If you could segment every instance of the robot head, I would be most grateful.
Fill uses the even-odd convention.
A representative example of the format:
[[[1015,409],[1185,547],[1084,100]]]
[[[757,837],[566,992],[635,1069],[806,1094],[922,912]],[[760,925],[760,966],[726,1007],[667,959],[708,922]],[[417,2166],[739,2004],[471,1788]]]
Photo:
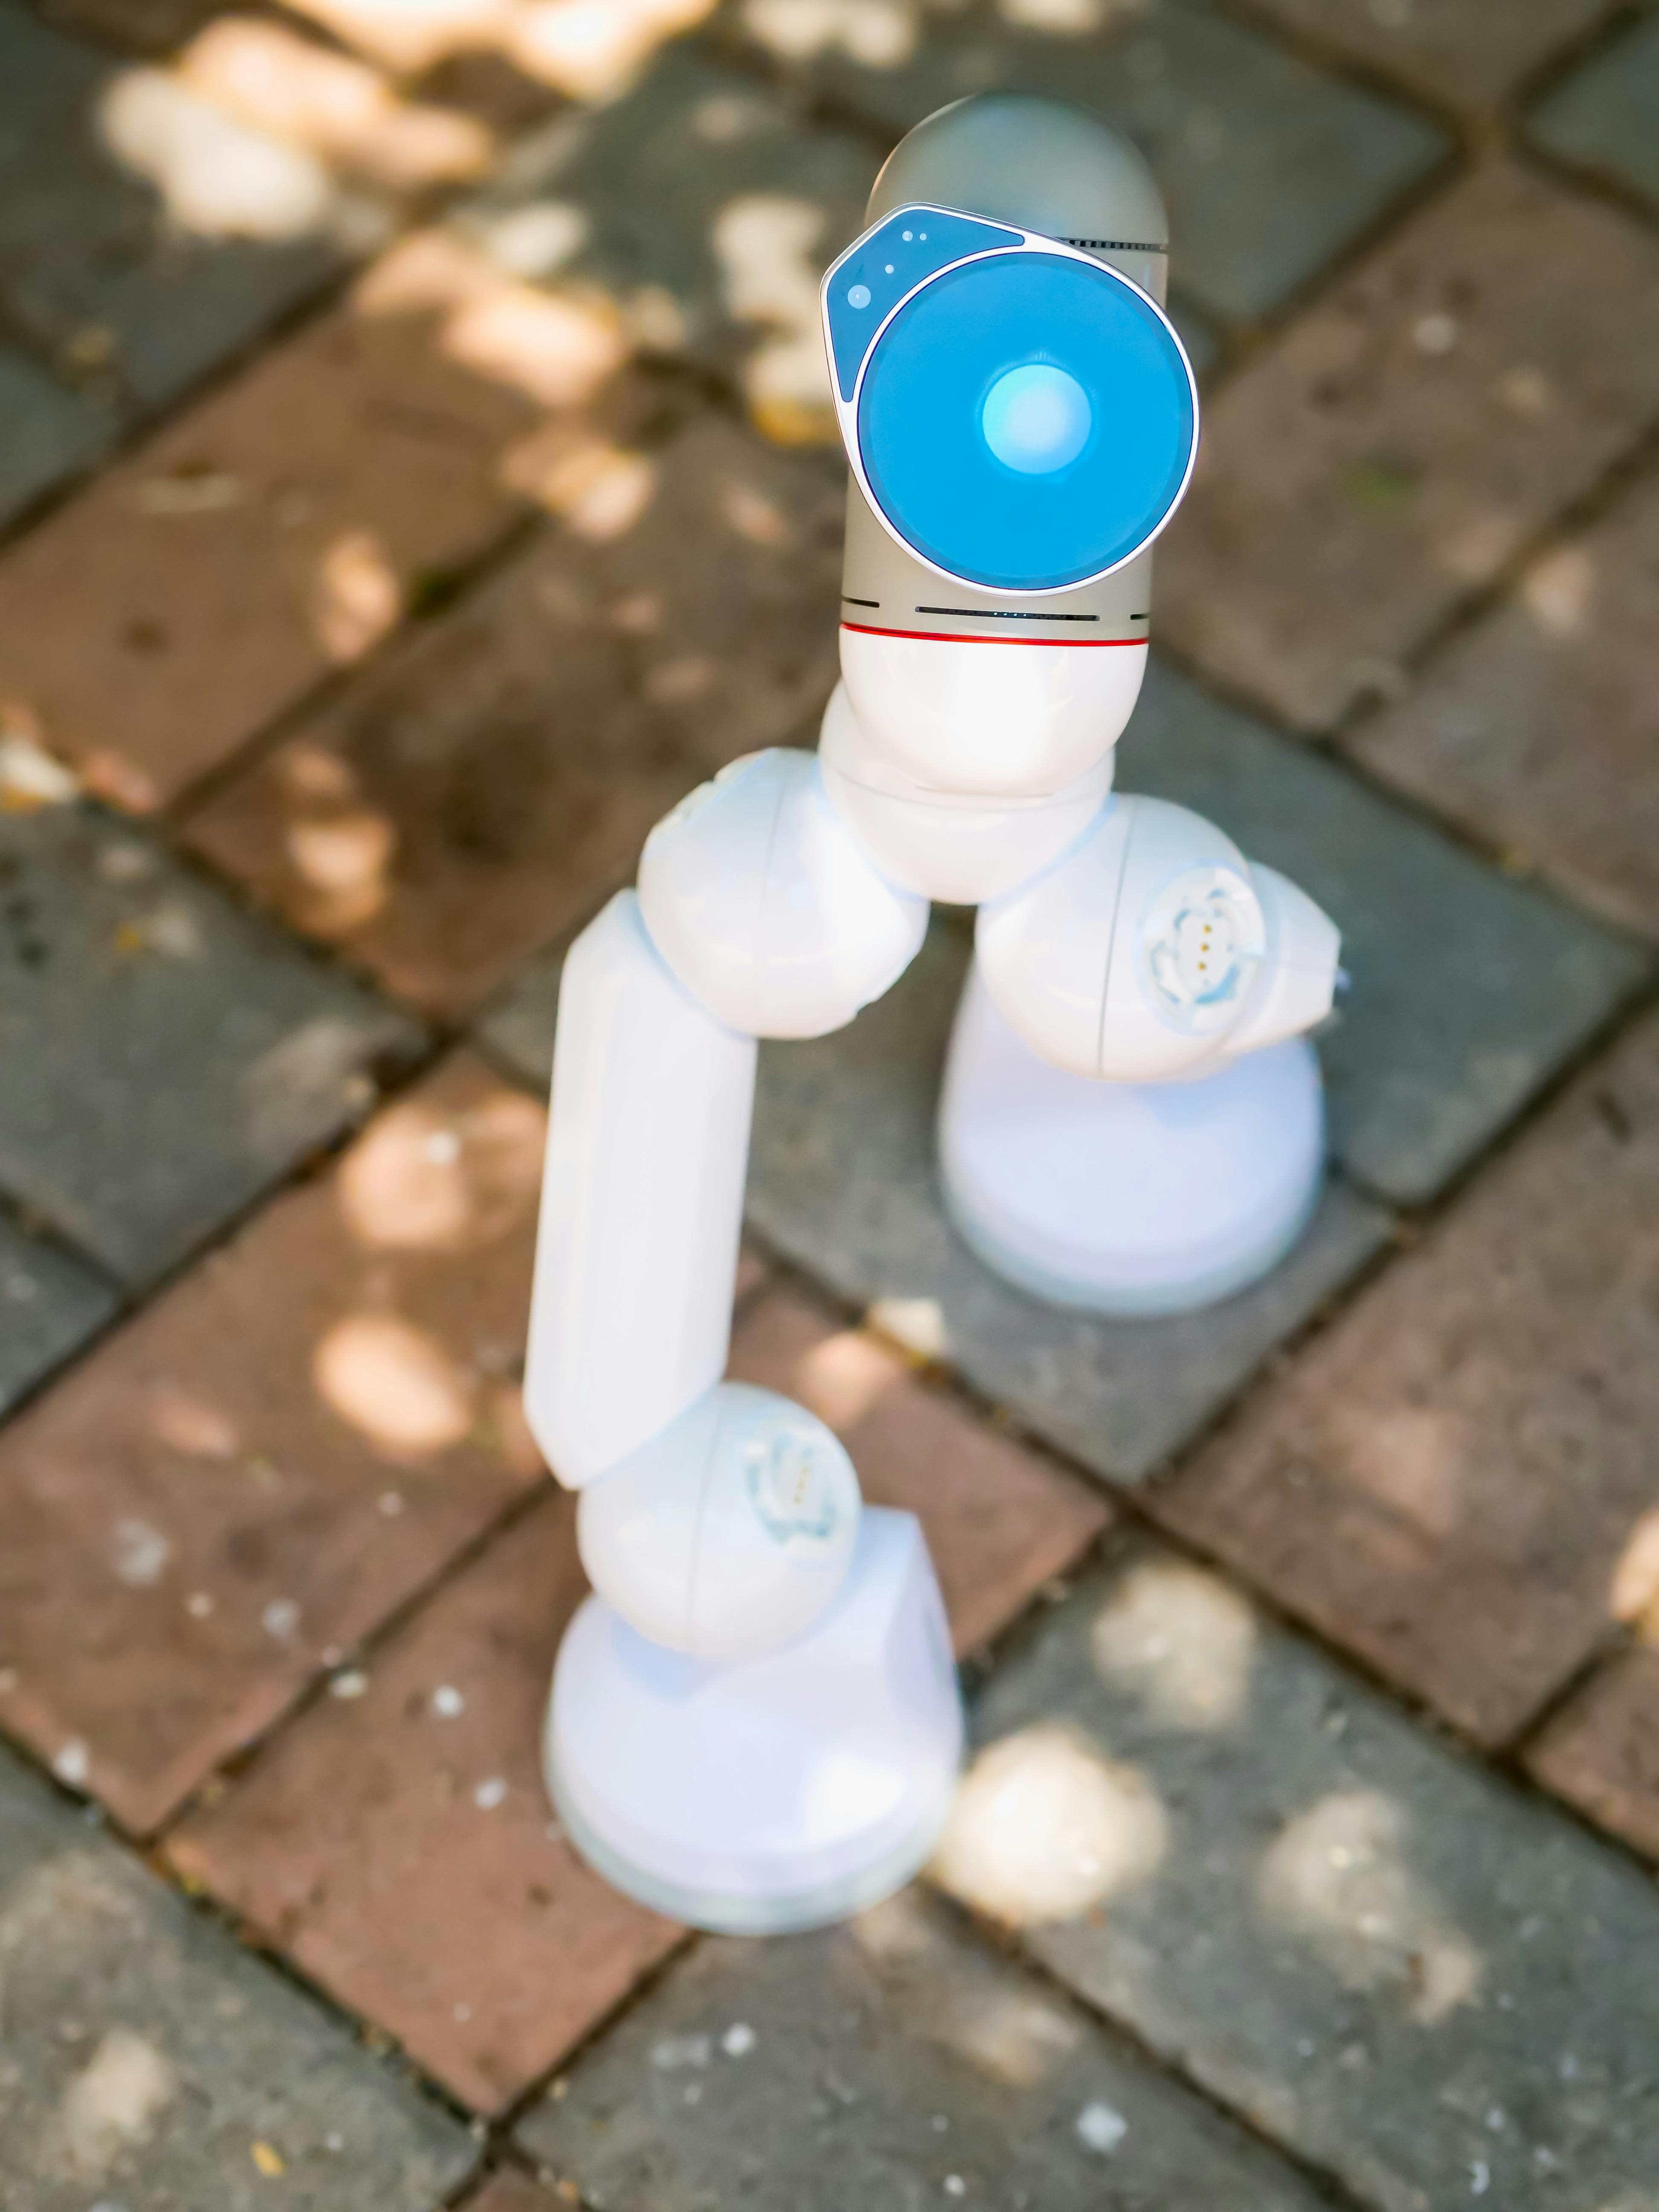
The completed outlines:
[[[1072,774],[1114,744],[1139,688],[1149,611],[1150,547],[1181,501],[1196,457],[1199,403],[1189,361],[1162,307],[1167,228],[1157,191],[1138,153],[1106,124],[1061,103],[1034,95],[989,94],[955,103],[915,129],[890,158],[871,196],[872,227],[830,268],[822,289],[823,319],[838,417],[853,473],[844,585],[843,671],[860,722],[922,781],[939,782],[962,760],[960,701],[994,696],[1021,725],[1003,781],[994,766],[955,787],[1029,789],[1031,775]],[[942,665],[960,657],[916,650],[968,640],[1056,648],[996,672],[981,653],[975,673]],[[957,741],[925,708],[933,695],[949,700]],[[1069,647],[1116,646],[1132,652],[1091,653],[1088,681]]]
[[[1141,273],[1161,258],[1163,220],[1137,157],[1105,125],[1054,101],[994,94],[943,111],[908,138],[886,165],[872,200],[878,219],[830,268],[821,289],[823,323],[842,432],[858,488],[890,538],[933,575],[1006,598],[1067,592],[1102,581],[1133,561],[1162,530],[1185,490],[1196,453],[1199,401],[1186,351],[1155,297],[1103,253],[1131,257]],[[1054,234],[1008,213],[1013,208],[1041,209]],[[1158,236],[1130,238],[1126,216]]]

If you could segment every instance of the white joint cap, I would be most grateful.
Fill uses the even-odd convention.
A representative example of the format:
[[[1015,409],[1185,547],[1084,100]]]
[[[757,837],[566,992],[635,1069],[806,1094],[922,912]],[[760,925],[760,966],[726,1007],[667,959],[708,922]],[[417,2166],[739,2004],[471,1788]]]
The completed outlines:
[[[653,830],[643,852],[638,884],[641,914],[660,955],[688,991],[720,1021],[750,1036],[813,1038],[839,1028],[897,979],[920,947],[927,924],[927,902],[882,877],[825,795],[817,759],[807,752],[775,749],[739,759],[690,796]]]
[[[578,1547],[593,1586],[617,1613],[647,1639],[702,1660],[731,1662],[780,1649],[810,1627],[836,1593],[851,1560],[861,1507],[851,1459],[833,1433],[809,1413],[777,1394],[744,1384],[721,1383],[621,1466],[583,1490],[578,1513]]]

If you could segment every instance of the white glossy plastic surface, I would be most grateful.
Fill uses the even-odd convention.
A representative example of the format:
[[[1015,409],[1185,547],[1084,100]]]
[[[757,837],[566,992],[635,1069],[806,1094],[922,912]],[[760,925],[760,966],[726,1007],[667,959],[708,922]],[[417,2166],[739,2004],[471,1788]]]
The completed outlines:
[[[1115,798],[1093,830],[1036,881],[981,908],[975,942],[986,987],[1004,1018],[1039,1055],[1077,1074],[1132,1082],[1167,1080],[1202,1066],[1231,1044],[1267,952],[1267,923],[1246,860],[1224,833],[1188,810],[1157,799]]]
[[[776,749],[739,759],[690,795],[650,833],[640,866],[639,895],[645,926],[671,969],[702,1006],[731,1027],[772,1038],[811,1038],[837,1029],[896,981],[920,946],[927,926],[927,902],[884,878],[825,795],[817,761],[806,752]]]
[[[1249,1052],[1283,1039],[1300,1035],[1323,1021],[1332,1010],[1339,967],[1340,937],[1335,925],[1305,892],[1277,872],[1254,862],[1249,872],[1267,921],[1267,956],[1240,1022],[1225,1041],[1230,1052]]]
[[[819,757],[825,789],[831,803],[886,876],[930,899],[974,905],[1020,884],[1053,860],[1088,827],[1111,787],[1115,755],[1109,748],[1079,776],[1054,793],[1018,799],[932,790],[901,773],[861,729],[843,684],[832,695],[821,728]]]
[[[577,1488],[624,1459],[704,1395],[724,1372],[729,1339],[756,1068],[756,1040],[720,1024],[693,1002],[650,944],[632,890],[618,894],[572,945],[562,975],[525,1386],[526,1414],[538,1445],[562,1483]]]
[[[853,708],[866,735],[904,775],[941,792],[1023,797],[1052,794],[1095,766],[1116,742],[1139,696],[1147,657],[1144,642],[1092,645],[904,636],[843,628],[841,632],[841,666]]]
[[[975,970],[957,1016],[939,1119],[941,1176],[948,1208],[963,1237],[992,1269],[1042,1300],[1115,1315],[1147,1315],[1191,1310],[1224,1298],[1267,1272],[1295,1244],[1322,1187],[1325,1148],[1322,1099],[1316,1054],[1300,1038],[1249,1054],[1199,1079],[1137,1085],[1100,1082],[1047,1064],[1004,1021]]]
[[[876,1902],[912,1877],[930,1854],[949,1808],[963,1742],[959,1694],[944,1614],[920,1527],[910,1515],[873,1508],[863,1514],[852,1566],[836,1599],[811,1630],[775,1655],[742,1666],[714,1668],[646,1643],[597,1597],[580,1610],[561,1645],[548,1717],[545,1760],[550,1792],[569,1838],[611,1882],[649,1906],[707,1929],[756,1934],[820,1925]]]
[[[709,1661],[745,1660],[781,1647],[808,1628],[836,1595],[852,1557],[861,1504],[853,1466],[839,1440],[811,1413],[774,1392],[724,1382],[627,1461],[584,1489],[577,1520],[582,1562],[596,1589],[635,1631],[659,1644]]]

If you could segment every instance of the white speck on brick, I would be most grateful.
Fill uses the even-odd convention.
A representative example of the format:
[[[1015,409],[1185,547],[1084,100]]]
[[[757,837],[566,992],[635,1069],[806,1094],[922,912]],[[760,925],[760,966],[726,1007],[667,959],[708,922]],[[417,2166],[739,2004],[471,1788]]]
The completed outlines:
[[[343,2150],[345,2146],[344,2136],[337,2131],[331,2131],[324,2136],[324,2148],[329,2152],[337,2154]]]
[[[1487,2162],[1483,2160],[1474,2160],[1470,2169],[1471,2178],[1470,2194],[1476,2197],[1484,2195],[1489,2188],[1491,2180],[1491,2170]]]
[[[172,1553],[172,1546],[163,1534],[142,1519],[128,1517],[116,1521],[110,1551],[116,1577],[127,1587],[151,1588],[159,1579]]]
[[[369,1677],[360,1669],[349,1669],[335,1676],[330,1684],[330,1692],[335,1698],[346,1702],[363,1696],[369,1686]]]
[[[266,1633],[276,1641],[284,1643],[291,1640],[298,1628],[300,1621],[300,1607],[295,1601],[285,1598],[270,1601],[262,1613],[262,1625]]]
[[[757,2039],[753,2028],[744,2022],[737,2022],[729,2027],[721,2037],[721,2048],[726,2055],[736,2058],[746,2056],[754,2050]]]
[[[966,2182],[963,2177],[955,2173],[945,2175],[943,2185],[945,2194],[954,2198],[963,2198],[966,2195]]]
[[[213,1597],[208,1593],[198,1591],[191,1594],[185,1601],[185,1609],[192,1618],[199,1620],[205,1619],[211,1615],[215,1608]]]
[[[474,1791],[474,1802],[480,1809],[492,1810],[499,1807],[507,1796],[507,1784],[501,1777],[491,1777],[480,1783]]]
[[[17,1688],[20,1679],[17,1670],[11,1667],[0,1668],[0,1696],[10,1695]]]
[[[688,2106],[694,2106],[701,2101],[703,2093],[702,2085],[695,2083],[687,2085],[683,2093],[684,2101]]]
[[[932,2117],[931,2124],[935,2132],[944,2133],[949,2130],[949,2121],[947,2116],[941,2114],[936,2114]]]
[[[459,1136],[452,1129],[444,1129],[433,1132],[426,1139],[423,1147],[427,1158],[438,1165],[451,1164],[459,1158],[461,1148]]]
[[[453,2009],[453,2017],[457,2023],[465,2024],[471,2020],[472,2009],[469,2004],[463,2002],[455,2005]]]
[[[388,1490],[381,1494],[378,1500],[378,1510],[385,1517],[396,1517],[404,1512],[405,1501],[401,1492],[395,1490]]]
[[[87,1746],[80,1740],[71,1740],[62,1746],[52,1759],[52,1771],[59,1780],[71,1786],[79,1786],[86,1781],[89,1770],[89,1756]]]
[[[440,1717],[447,1718],[458,1717],[465,1709],[465,1699],[461,1692],[452,1685],[445,1684],[438,1686],[433,1693],[431,1703],[434,1712]]]
[[[1127,2122],[1121,2113],[1103,2100],[1092,2100],[1082,2109],[1076,2122],[1076,2133],[1085,2146],[1099,2154],[1109,2156],[1116,2151],[1127,2133]]]
[[[669,2071],[685,2067],[707,2067],[710,2062],[713,2039],[707,2034],[694,2034],[662,2039],[653,2048],[652,2064],[660,2070]]]
[[[1495,2106],[1489,2109],[1486,2116],[1486,2124],[1489,2130],[1494,2133],[1501,2133],[1507,2124],[1505,2113],[1500,2106]]]

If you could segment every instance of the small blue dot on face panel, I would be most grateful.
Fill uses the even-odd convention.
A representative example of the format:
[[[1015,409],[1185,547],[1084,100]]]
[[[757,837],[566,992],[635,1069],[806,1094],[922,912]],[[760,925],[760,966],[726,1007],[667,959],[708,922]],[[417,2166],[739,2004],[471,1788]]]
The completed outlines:
[[[964,216],[928,210],[926,228],[917,227],[915,208],[900,211],[872,233],[836,268],[826,294],[827,313],[837,383],[843,400],[850,400],[872,334],[901,299],[930,275],[969,255],[1020,244],[1018,233]]]

